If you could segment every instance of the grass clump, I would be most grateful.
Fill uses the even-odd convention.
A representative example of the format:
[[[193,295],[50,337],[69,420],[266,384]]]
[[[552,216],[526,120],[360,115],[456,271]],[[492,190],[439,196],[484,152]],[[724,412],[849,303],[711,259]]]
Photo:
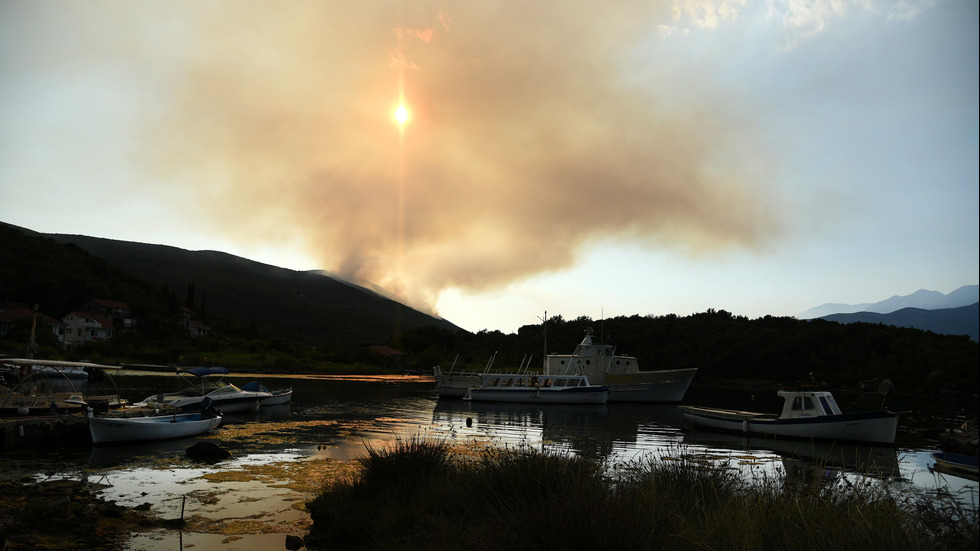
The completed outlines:
[[[382,448],[369,448],[353,475],[332,483],[306,505],[314,522],[306,542],[309,549],[471,549],[475,550],[550,549],[748,550],[909,549],[977,549],[977,510],[965,510],[951,495],[943,499],[916,497],[900,499],[881,485],[811,483],[802,485],[778,481],[746,482],[736,470],[703,465],[690,461],[639,461],[611,472],[598,460],[526,448],[490,449],[477,459],[457,452],[446,442],[417,437]]]

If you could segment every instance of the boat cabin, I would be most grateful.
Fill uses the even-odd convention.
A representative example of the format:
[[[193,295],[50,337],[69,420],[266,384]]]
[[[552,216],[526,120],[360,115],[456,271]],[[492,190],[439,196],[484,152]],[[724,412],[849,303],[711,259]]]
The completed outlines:
[[[804,418],[837,415],[842,413],[831,393],[826,391],[821,391],[811,386],[801,386],[797,387],[786,387],[776,393],[785,400],[780,419]]]
[[[601,343],[595,339],[593,329],[587,327],[583,340],[576,347],[572,354],[548,354],[546,358],[546,372],[554,374],[584,374],[603,373],[607,374],[626,373],[637,373],[639,364],[634,356],[616,355],[614,346]]]

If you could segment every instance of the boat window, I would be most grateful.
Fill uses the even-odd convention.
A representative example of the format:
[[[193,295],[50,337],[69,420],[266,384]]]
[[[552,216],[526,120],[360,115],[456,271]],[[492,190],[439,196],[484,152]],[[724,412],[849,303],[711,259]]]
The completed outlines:
[[[798,396],[794,398],[792,409],[795,410],[805,410],[814,409],[813,402],[809,396],[805,397],[800,397]]]
[[[591,363],[591,361],[590,360],[586,360],[586,365],[590,365]]]
[[[825,397],[820,397],[819,400],[823,408],[825,414],[828,415],[833,415],[833,412],[828,403]]]

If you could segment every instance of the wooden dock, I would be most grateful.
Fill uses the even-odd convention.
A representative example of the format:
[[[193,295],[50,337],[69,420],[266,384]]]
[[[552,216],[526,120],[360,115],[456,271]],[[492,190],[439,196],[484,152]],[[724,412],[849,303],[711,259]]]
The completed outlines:
[[[0,453],[17,448],[59,446],[91,446],[91,439],[87,424],[87,419],[84,413],[62,415],[42,416],[8,417],[0,418]]]

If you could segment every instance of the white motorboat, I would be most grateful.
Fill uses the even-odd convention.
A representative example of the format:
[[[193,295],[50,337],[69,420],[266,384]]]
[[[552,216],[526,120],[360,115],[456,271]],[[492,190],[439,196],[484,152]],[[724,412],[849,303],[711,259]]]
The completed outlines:
[[[162,440],[179,438],[203,434],[218,426],[222,419],[221,414],[210,414],[205,412],[187,413],[176,413],[167,415],[129,416],[120,415],[104,416],[95,416],[90,408],[88,415],[89,429],[93,444]]]
[[[480,375],[481,385],[468,388],[462,399],[471,401],[486,402],[534,403],[563,404],[606,404],[609,394],[609,387],[602,385],[592,385],[586,376],[564,375],[507,374],[488,373]]]
[[[272,397],[271,393],[263,391],[246,391],[222,379],[230,372],[226,367],[195,367],[178,370],[178,376],[188,381],[188,387],[176,393],[164,393],[152,395],[140,402],[135,403],[134,406],[155,408],[160,407],[174,407],[186,412],[195,412],[200,410],[202,401],[207,397],[212,399],[215,408],[222,413],[231,413],[256,411],[263,402]]]
[[[842,413],[831,393],[817,389],[815,385],[803,384],[784,388],[776,393],[784,399],[783,411],[779,414],[760,413],[682,405],[678,407],[688,421],[697,426],[710,429],[788,438],[796,438],[889,444],[894,444],[899,414],[886,410],[851,413]]]
[[[292,394],[292,388],[285,388],[269,389],[257,381],[253,381],[242,386],[242,390],[247,391],[254,391],[267,392],[272,395],[261,403],[261,407],[284,405],[290,403]]]

